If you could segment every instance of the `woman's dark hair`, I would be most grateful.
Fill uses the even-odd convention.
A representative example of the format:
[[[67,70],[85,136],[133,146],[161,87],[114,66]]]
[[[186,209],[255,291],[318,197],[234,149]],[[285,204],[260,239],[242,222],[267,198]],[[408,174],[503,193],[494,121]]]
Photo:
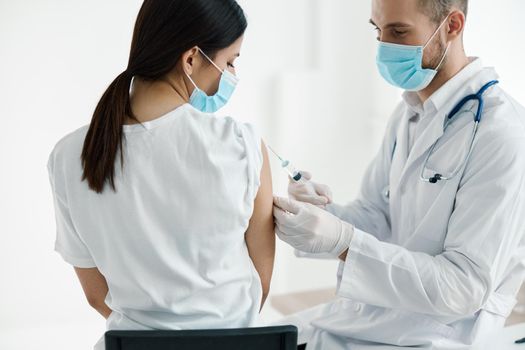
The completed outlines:
[[[153,81],[158,80],[174,68],[185,52],[196,46],[200,48],[209,56],[213,58],[218,51],[228,47],[244,34],[247,27],[247,22],[243,11],[235,0],[145,0],[139,12],[135,25],[127,69],[111,83],[101,98],[94,112],[83,146],[81,157],[83,170],[82,181],[87,179],[89,188],[99,193],[103,192],[105,183],[108,179],[112,189],[116,192],[115,181],[115,162],[119,149],[122,169],[124,160],[123,156],[122,139],[124,135],[122,126],[127,117],[138,121],[132,112],[130,102],[130,89],[132,78],[137,76],[145,80]]]

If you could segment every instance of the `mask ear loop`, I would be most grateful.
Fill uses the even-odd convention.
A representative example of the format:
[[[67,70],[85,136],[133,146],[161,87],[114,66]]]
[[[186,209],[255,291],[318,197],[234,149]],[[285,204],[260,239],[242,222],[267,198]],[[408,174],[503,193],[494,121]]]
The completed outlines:
[[[227,72],[226,70],[222,70],[211,58],[206,55],[203,50],[198,47],[197,48],[208,60],[212,65],[218,69],[221,74],[223,74]],[[186,75],[190,81],[194,86],[197,90],[200,90],[196,84],[190,76],[185,72]],[[238,79],[236,76],[232,75],[233,78],[229,78],[235,83],[239,82],[238,81]]]
[[[223,72],[223,70],[214,63],[213,60],[212,60],[198,47],[196,48],[208,59],[210,63],[216,67],[222,74]],[[194,81],[190,76],[190,75],[185,72],[185,74],[197,90],[200,90]]]
[[[427,49],[426,48],[429,44],[434,38],[438,33],[442,26],[447,22],[449,17],[447,16],[445,19],[439,26],[431,37],[423,47],[423,50]]]
[[[191,75],[189,75],[185,72],[184,72],[187,77],[197,90],[198,89],[199,89],[196,84],[190,76]]]
[[[451,45],[451,43],[449,42],[445,51],[441,60],[438,65],[435,69],[437,72],[443,63],[446,57]]]
[[[224,73],[224,70],[222,69],[205,54],[203,50],[202,50],[198,47],[196,48],[207,58],[209,62],[213,65],[222,73]]]
[[[448,15],[439,26],[431,37],[423,47],[423,49],[424,51],[429,44],[435,37],[438,33],[442,26],[448,21],[449,17]],[[443,63],[446,57],[451,45],[450,41],[447,45],[447,47],[438,65],[434,70],[439,70],[439,69]]]
[[[215,64],[213,60],[212,60],[198,47],[197,47],[200,52],[208,59],[210,63],[216,67],[221,73],[226,75],[229,80],[233,82],[231,83],[237,84],[239,80],[239,78],[228,71],[226,70],[222,70],[219,66]]]

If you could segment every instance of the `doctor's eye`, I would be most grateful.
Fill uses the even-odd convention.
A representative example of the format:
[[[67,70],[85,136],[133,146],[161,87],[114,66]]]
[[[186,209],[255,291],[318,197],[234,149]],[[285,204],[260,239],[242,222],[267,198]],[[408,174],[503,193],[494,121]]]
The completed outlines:
[[[393,32],[394,35],[400,37],[405,35],[406,33],[407,35],[407,31],[398,30],[394,29]]]
[[[235,69],[235,67],[232,63],[228,62],[227,65],[230,67]]]

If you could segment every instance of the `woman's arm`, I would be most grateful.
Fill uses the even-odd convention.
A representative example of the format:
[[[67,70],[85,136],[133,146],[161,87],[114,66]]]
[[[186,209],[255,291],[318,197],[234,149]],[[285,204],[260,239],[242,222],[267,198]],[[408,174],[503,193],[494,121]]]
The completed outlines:
[[[105,318],[108,318],[112,311],[105,303],[105,298],[108,291],[108,286],[105,278],[97,268],[82,268],[74,267],[75,271],[78,277],[89,304]]]
[[[263,141],[261,145],[263,157],[263,163],[261,171],[261,184],[255,199],[254,206],[254,210],[245,236],[245,240],[248,248],[249,254],[261,279],[263,294],[261,305],[261,310],[269,293],[271,278],[273,270],[275,251],[275,232],[273,216],[273,195],[271,173],[266,146]]]

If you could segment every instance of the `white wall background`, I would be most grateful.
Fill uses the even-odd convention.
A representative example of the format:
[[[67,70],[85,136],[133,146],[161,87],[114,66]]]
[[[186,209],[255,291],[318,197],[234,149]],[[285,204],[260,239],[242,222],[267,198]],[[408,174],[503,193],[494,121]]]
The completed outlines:
[[[73,270],[53,250],[55,230],[51,195],[45,166],[49,152],[59,138],[82,125],[89,123],[93,109],[104,89],[126,66],[133,25],[141,2],[137,0],[28,0],[14,1],[0,0],[0,117],[3,127],[0,142],[0,349],[67,349],[72,348],[89,349],[104,329],[104,320],[87,305]],[[375,70],[375,34],[368,23],[371,1],[324,0],[241,0],[250,21],[238,70],[242,82],[226,112],[241,120],[256,124],[267,142],[293,161],[299,167],[312,171],[317,180],[330,184],[338,202],[348,201],[356,194],[364,169],[378,147],[386,121],[400,94],[382,81]],[[496,66],[501,76],[502,85],[519,101],[525,104],[524,69],[525,52],[523,19],[525,2],[518,0],[477,0],[472,2],[465,43],[469,54],[482,57],[486,64]],[[272,294],[334,286],[336,262],[296,259],[289,247],[279,244]],[[275,193],[285,194],[287,175],[272,161]],[[33,331],[43,338],[37,345],[30,335]],[[269,309],[266,317],[276,317]]]

